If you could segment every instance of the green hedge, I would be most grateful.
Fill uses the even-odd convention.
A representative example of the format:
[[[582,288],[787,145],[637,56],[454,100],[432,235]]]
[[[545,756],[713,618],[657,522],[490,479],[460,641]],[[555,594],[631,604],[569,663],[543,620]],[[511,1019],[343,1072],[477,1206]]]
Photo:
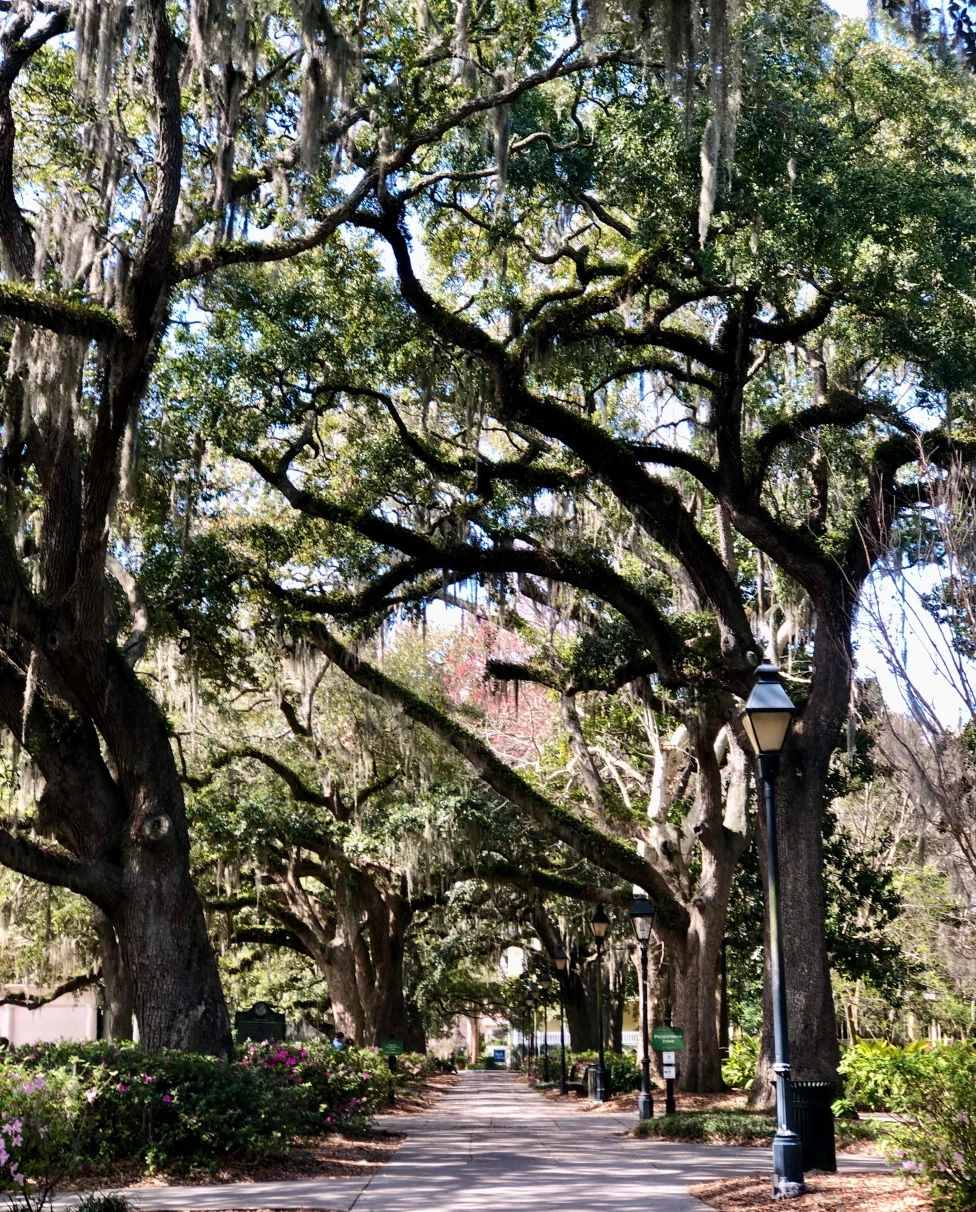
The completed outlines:
[[[764,1143],[771,1141],[776,1126],[774,1117],[764,1113],[744,1110],[678,1112],[651,1120],[640,1121],[633,1129],[634,1136],[674,1140],[741,1145]],[[838,1120],[835,1125],[836,1143],[843,1145],[855,1141],[880,1139],[884,1131],[883,1126],[873,1121]]]

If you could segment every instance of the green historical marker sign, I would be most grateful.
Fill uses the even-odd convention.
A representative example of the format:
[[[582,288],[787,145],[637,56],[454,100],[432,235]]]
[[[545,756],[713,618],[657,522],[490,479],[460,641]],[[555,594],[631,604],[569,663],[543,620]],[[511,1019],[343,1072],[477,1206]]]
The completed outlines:
[[[381,1044],[379,1050],[381,1054],[389,1056],[397,1056],[403,1054],[404,1050],[404,1044],[400,1041],[391,1039]]]
[[[284,1014],[276,1011],[265,1002],[257,1002],[248,1010],[239,1011],[235,1016],[235,1025],[238,1041],[250,1040],[255,1042],[272,1041],[284,1041],[286,1022]]]
[[[651,1044],[653,1050],[674,1052],[684,1050],[684,1033],[682,1028],[668,1027],[656,1027],[652,1029]]]

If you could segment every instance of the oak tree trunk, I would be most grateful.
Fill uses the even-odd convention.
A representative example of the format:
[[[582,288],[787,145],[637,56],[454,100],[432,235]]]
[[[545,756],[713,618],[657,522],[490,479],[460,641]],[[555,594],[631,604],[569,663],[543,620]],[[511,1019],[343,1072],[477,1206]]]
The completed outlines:
[[[835,1081],[840,1057],[824,927],[825,916],[822,831],[830,760],[849,708],[851,679],[850,620],[841,618],[837,626],[822,618],[816,636],[814,670],[808,702],[784,752],[776,799],[790,1058],[794,1079]],[[773,1047],[767,916],[763,1008],[763,1048],[751,1099],[767,1106],[772,1100],[771,1073]],[[767,878],[765,823],[760,815],[760,855],[764,886]]]
[[[111,921],[100,909],[96,909],[94,917],[99,946],[104,994],[103,1021],[103,1038],[110,1040],[133,1040],[134,992],[128,971],[122,960],[120,948]]]

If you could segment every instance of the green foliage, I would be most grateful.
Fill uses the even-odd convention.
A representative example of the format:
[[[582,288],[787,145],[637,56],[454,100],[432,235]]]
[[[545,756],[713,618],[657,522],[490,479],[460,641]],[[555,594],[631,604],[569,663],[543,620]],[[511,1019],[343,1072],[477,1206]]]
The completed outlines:
[[[430,1054],[405,1052],[396,1057],[396,1071],[397,1079],[406,1081],[431,1075],[440,1071],[440,1067],[437,1058]]]
[[[78,1212],[132,1212],[133,1206],[124,1196],[117,1194],[102,1195],[98,1194],[92,1194],[84,1197],[77,1206]]]
[[[93,1129],[93,1118],[80,1091],[80,1080],[70,1071],[63,1068],[45,1072],[31,1072],[20,1066],[0,1060],[0,1191],[17,1191],[28,1206],[41,1207],[54,1186],[75,1171],[82,1161],[84,1140]]]
[[[775,1121],[766,1114],[741,1110],[722,1110],[724,1111],[677,1112],[650,1120],[639,1121],[632,1131],[635,1136],[665,1139],[729,1144],[750,1144],[770,1140],[775,1130]]]
[[[641,1070],[634,1053],[620,1053],[606,1052],[604,1056],[605,1064],[609,1072],[610,1094],[619,1094],[631,1092],[640,1088],[641,1080]],[[597,1063],[598,1053],[594,1052],[576,1052],[568,1054],[568,1064],[572,1067],[573,1080],[586,1082],[586,1069],[589,1065]],[[550,1065],[554,1064],[552,1052],[550,1058]],[[558,1052],[554,1063],[558,1064]]]
[[[935,1048],[923,1054],[911,1080],[899,1092],[897,1103],[901,1121],[892,1128],[888,1150],[891,1156],[899,1160],[902,1171],[921,1182],[931,1191],[935,1208],[941,1212],[969,1212],[976,1204],[976,1051],[970,1043]]]
[[[352,1049],[337,1054],[328,1045],[247,1044],[232,1062],[176,1051],[146,1055],[135,1045],[65,1043],[14,1050],[0,1064],[0,1081],[15,1088],[42,1082],[41,1091],[58,1091],[71,1123],[81,1123],[76,1143],[77,1157],[96,1167],[124,1159],[142,1164],[149,1170],[210,1164],[227,1157],[251,1160],[285,1152],[296,1135],[362,1128],[370,1114],[388,1103],[394,1080],[385,1059],[372,1050]],[[31,1148],[31,1164],[36,1164],[36,1145]]]
[[[895,1111],[899,1109],[909,1089],[913,1086],[930,1055],[928,1045],[920,1041],[900,1047],[883,1040],[861,1040],[855,1045],[844,1049],[838,1069],[844,1083],[843,1097],[835,1102],[835,1112],[858,1111]]]
[[[745,1089],[750,1085],[755,1075],[761,1047],[761,1036],[741,1035],[731,1041],[728,1058],[722,1064],[722,1075],[724,1082],[733,1089]]]

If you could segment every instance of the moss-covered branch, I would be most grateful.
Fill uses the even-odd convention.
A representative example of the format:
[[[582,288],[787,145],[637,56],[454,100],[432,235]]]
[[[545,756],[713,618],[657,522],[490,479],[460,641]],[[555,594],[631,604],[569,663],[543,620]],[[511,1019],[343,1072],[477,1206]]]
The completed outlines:
[[[470,878],[544,892],[592,904],[610,904],[623,908],[629,908],[633,901],[633,892],[590,884],[564,876],[558,872],[537,868],[519,868],[512,864],[497,862],[489,865],[480,866],[471,870]]]
[[[112,341],[126,338],[131,335],[126,325],[109,309],[96,305],[79,302],[13,282],[0,282],[0,315],[32,324],[60,334],[98,341]]]
[[[438,708],[371,665],[360,660],[320,624],[312,623],[306,628],[309,639],[354,681],[426,727],[458,752],[486,784],[532,818],[554,838],[572,847],[583,857],[617,876],[641,887],[657,902],[662,923],[676,930],[688,924],[687,910],[678,902],[663,876],[622,840],[607,834],[549,799],[508,766],[482,741]]]

